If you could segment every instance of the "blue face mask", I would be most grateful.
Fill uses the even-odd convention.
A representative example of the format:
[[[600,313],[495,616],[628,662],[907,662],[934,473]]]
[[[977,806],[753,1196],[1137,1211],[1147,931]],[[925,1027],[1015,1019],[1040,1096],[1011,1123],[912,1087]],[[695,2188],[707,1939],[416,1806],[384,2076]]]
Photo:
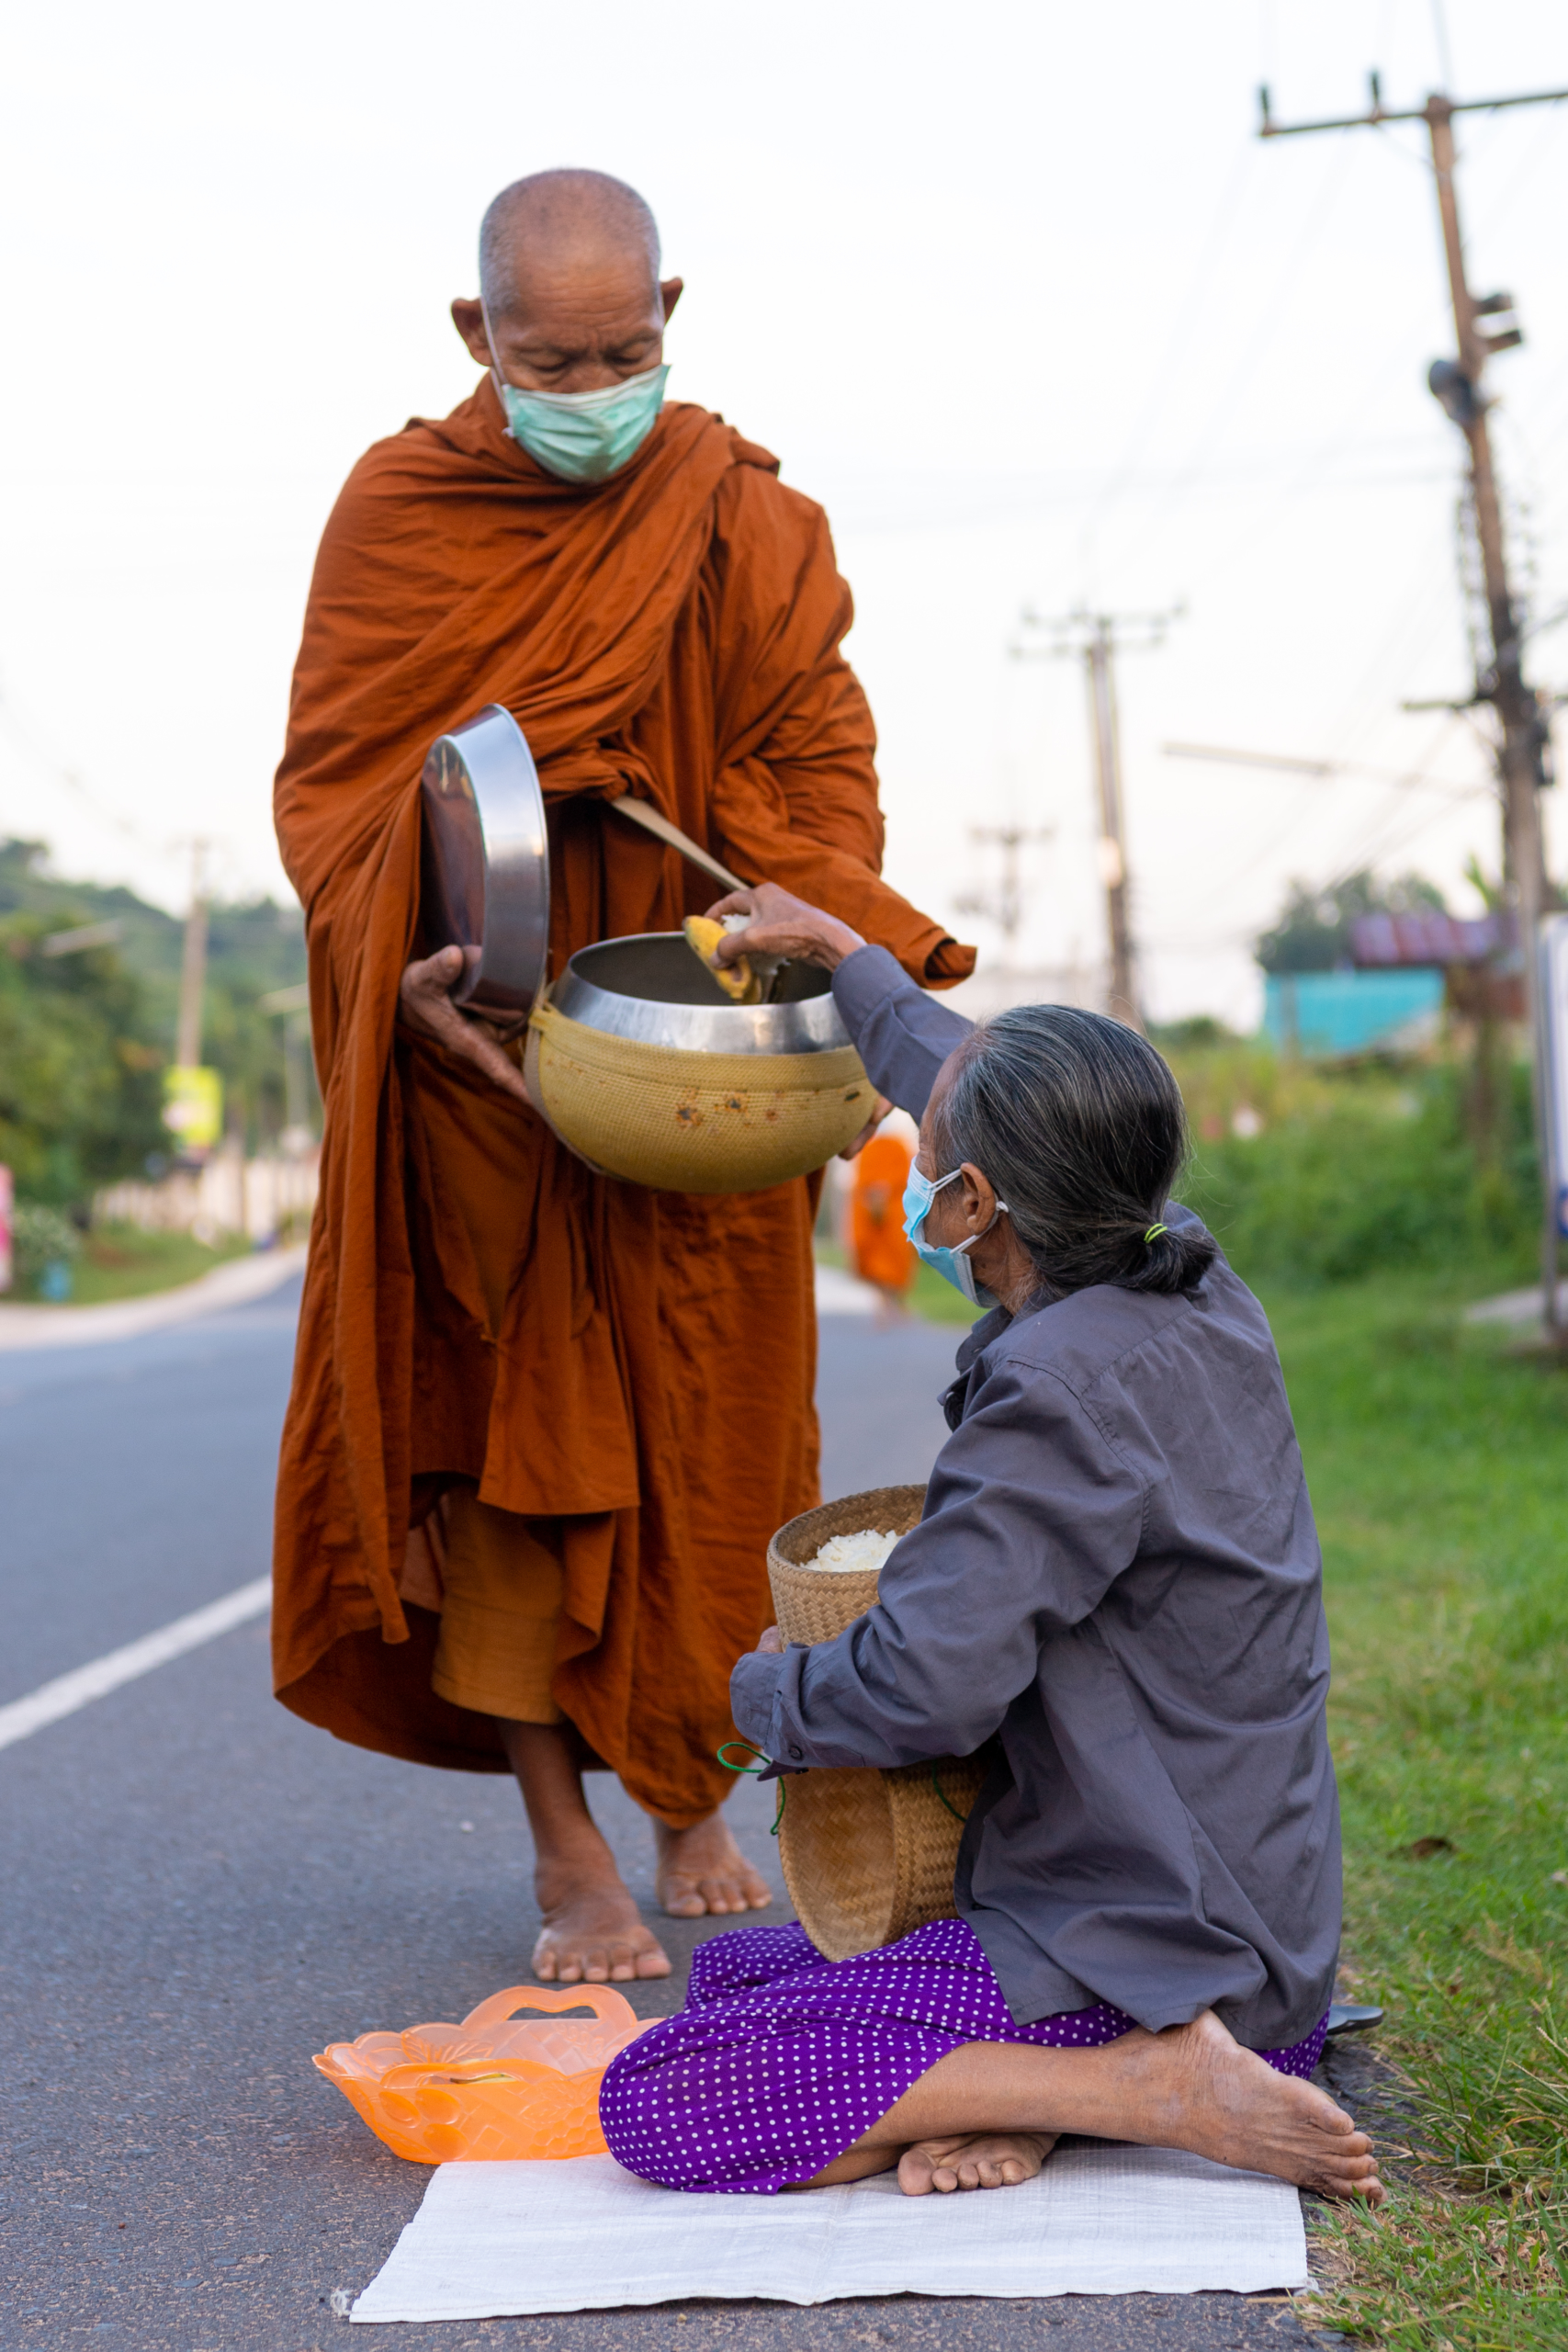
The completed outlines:
[[[615,474],[629,461],[652,430],[661,406],[669,366],[664,365],[600,390],[576,394],[552,394],[519,389],[506,381],[496,369],[494,379],[507,416],[509,435],[551,474],[570,481],[599,482]]]
[[[924,1223],[935,1195],[963,1173],[958,1169],[937,1180],[928,1179],[912,1162],[904,1195],[905,1232],[921,1261],[941,1274],[972,1304],[993,1306],[997,1303],[990,1293],[979,1290],[967,1253],[976,1240],[985,1237],[976,1234],[954,1249],[928,1243],[923,1237]],[[1005,1204],[998,1201],[996,1215],[1009,1214]]]

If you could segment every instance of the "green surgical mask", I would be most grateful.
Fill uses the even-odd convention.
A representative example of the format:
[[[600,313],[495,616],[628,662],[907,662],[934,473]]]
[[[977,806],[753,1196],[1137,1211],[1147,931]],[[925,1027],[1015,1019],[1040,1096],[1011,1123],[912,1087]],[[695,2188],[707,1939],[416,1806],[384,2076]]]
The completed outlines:
[[[574,394],[550,394],[514,387],[495,369],[494,379],[506,413],[510,436],[552,475],[570,481],[599,482],[614,475],[631,459],[651,431],[661,406],[669,366],[662,363],[649,371],[596,390]]]

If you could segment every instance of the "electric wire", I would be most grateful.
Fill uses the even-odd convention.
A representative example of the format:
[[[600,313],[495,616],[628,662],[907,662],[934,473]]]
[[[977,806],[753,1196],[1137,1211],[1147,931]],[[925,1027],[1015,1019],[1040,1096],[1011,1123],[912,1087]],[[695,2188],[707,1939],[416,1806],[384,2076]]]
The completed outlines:
[[[112,808],[88,785],[79,772],[43,741],[4,689],[0,687],[0,723],[22,754],[50,781],[64,788],[95,820],[108,827],[140,849],[156,857],[161,865],[169,865],[190,848],[190,838],[159,835]],[[210,858],[218,860],[232,880],[240,872],[232,842],[224,837],[204,834],[203,839]]]
[[[1219,907],[1266,864],[1273,860],[1306,816],[1322,814],[1321,799],[1314,789],[1317,780],[1304,778],[1293,788],[1297,803],[1283,827],[1275,831],[1241,865],[1207,891],[1207,903]],[[1371,829],[1364,831],[1342,868],[1341,879],[1376,860],[1366,854],[1366,844],[1374,840],[1404,792],[1427,783],[1429,767],[1457,725],[1454,714],[1445,714],[1411,768],[1388,787]],[[1487,786],[1454,786],[1441,807],[1420,812],[1414,831],[1447,814],[1456,802],[1479,796]]]
[[[1155,515],[1139,528],[1140,552],[1146,555],[1148,541],[1164,528],[1187,492],[1201,475],[1203,463],[1240,395],[1270,346],[1293,301],[1300,275],[1332,219],[1350,167],[1348,148],[1331,152],[1291,253],[1273,287],[1273,300],[1253,332],[1217,396]],[[1122,549],[1118,558],[1123,567],[1129,555]]]
[[[1255,167],[1255,146],[1250,141],[1237,151],[1184,294],[1178,306],[1175,326],[1151,373],[1152,391],[1134,424],[1122,456],[1094,496],[1080,528],[1080,568],[1089,574],[1089,550],[1096,526],[1131,482],[1153,428],[1168,405],[1170,392],[1199,325],[1201,306],[1230,237],[1243,185]]]

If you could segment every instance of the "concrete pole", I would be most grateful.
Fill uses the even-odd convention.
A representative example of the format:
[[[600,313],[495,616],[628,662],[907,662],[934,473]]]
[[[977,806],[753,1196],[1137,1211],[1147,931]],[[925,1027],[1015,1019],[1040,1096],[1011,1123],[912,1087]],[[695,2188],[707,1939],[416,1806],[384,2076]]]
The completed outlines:
[[[192,843],[192,883],[190,905],[184,933],[175,1056],[177,1067],[193,1068],[200,1065],[209,912],[205,878],[206,842],[198,839]]]
[[[1490,347],[1478,324],[1478,305],[1467,283],[1457,194],[1451,102],[1434,94],[1426,107],[1460,364],[1475,394],[1472,414],[1461,420],[1470,452],[1472,492],[1494,654],[1489,688],[1500,728],[1497,757],[1503,806],[1505,884],[1517,917],[1522,954],[1526,1007],[1535,1079],[1535,1124],[1542,1173],[1543,1208],[1540,1244],[1545,1325],[1549,1338],[1558,1339],[1557,1292],[1558,1239],[1546,1121],[1547,1078],[1540,1003],[1538,943],[1547,893],[1540,804],[1541,736],[1539,705],[1523,676],[1518,617],[1508,576],[1506,544],[1484,399],[1479,390]]]
[[[1113,1016],[1141,1030],[1144,1025],[1138,997],[1130,919],[1129,894],[1113,659],[1115,647],[1111,621],[1098,616],[1084,647],[1095,747],[1101,823],[1100,851],[1101,877],[1106,895],[1110,970],[1109,1008]]]

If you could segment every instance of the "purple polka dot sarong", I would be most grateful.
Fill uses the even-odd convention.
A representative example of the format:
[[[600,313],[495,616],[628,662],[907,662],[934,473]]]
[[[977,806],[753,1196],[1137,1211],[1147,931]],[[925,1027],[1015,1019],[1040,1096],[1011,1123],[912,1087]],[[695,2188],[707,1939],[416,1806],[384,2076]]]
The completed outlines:
[[[953,1917],[929,1924],[890,1946],[835,1964],[821,1958],[798,1923],[723,1932],[696,1948],[684,2008],[638,2038],[613,2060],[601,2087],[600,2116],[609,2150],[623,2166],[652,2183],[682,2190],[772,2194],[811,2178],[860,2139],[940,2057],[966,2042],[991,2041],[1092,2047],[1114,2041],[1135,2025],[1129,2015],[1104,2003],[1020,2026],[1013,2021],[983,1948],[966,1922]],[[1322,2054],[1326,2018],[1303,2042],[1258,2054],[1280,2072],[1308,2076]]]

